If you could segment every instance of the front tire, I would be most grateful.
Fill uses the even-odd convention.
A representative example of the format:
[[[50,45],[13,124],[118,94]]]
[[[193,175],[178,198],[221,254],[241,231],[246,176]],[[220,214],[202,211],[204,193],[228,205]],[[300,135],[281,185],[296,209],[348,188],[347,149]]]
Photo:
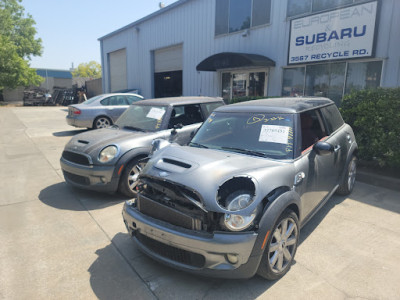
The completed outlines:
[[[286,209],[278,219],[270,233],[257,273],[264,278],[268,280],[276,280],[284,276],[289,270],[293,262],[299,240],[299,233],[300,233],[297,215],[290,209]]]
[[[354,187],[356,175],[357,165],[357,161],[355,156],[353,156],[347,166],[346,172],[344,176],[343,180],[336,192],[337,194],[342,195],[349,195],[352,191]]]
[[[103,116],[100,116],[95,119],[93,123],[93,128],[95,129],[106,128],[111,126],[112,125],[112,121],[107,117]]]
[[[131,198],[136,196],[136,187],[138,182],[137,180],[140,173],[145,166],[148,160],[147,158],[139,158],[131,160],[126,166],[121,176],[119,187],[119,190],[122,194]]]

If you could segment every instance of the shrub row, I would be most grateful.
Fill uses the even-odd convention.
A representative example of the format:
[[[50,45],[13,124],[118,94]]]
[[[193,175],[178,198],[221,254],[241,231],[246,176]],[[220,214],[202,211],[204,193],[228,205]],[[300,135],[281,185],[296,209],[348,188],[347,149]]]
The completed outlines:
[[[400,88],[379,88],[377,89],[356,91],[349,94],[344,97],[340,109],[343,117],[346,122],[351,125],[355,133],[359,149],[359,158],[366,161],[374,161],[378,162],[380,166],[391,167],[400,167]]]

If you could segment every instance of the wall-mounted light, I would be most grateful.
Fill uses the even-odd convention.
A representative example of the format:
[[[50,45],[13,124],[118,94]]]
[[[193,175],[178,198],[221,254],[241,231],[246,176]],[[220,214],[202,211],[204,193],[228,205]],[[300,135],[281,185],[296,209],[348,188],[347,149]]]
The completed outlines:
[[[246,37],[246,36],[250,35],[250,31],[251,30],[247,29],[246,30],[242,32],[242,37]]]

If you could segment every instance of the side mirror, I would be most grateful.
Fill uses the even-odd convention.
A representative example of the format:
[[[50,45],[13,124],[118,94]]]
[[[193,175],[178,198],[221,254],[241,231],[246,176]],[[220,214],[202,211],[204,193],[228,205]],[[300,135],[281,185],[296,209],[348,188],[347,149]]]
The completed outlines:
[[[326,142],[320,141],[321,142],[317,142],[313,147],[314,152],[315,151],[317,155],[328,155],[334,152],[334,148],[331,144]]]
[[[171,143],[164,139],[158,138],[159,139],[154,139],[151,144],[152,146],[151,153],[150,151],[149,157],[150,157],[157,151],[169,145]]]
[[[177,133],[177,129],[179,129],[183,128],[183,124],[179,123],[175,125],[174,124],[172,131],[171,129],[171,134],[174,135]]]

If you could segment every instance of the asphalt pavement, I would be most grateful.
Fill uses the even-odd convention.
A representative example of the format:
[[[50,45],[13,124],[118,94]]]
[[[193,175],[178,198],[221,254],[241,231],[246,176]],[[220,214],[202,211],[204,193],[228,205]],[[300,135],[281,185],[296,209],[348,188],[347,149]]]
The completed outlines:
[[[247,280],[210,279],[186,274],[161,265],[139,252],[127,233],[121,217],[122,204],[126,199],[119,195],[103,194],[75,189],[65,184],[60,168],[59,159],[65,143],[74,135],[85,130],[68,126],[65,121],[66,107],[0,107],[0,299],[242,299],[391,299],[400,299],[400,192],[357,181],[354,192],[348,197],[334,196],[301,231],[301,241],[291,270],[280,281],[268,282],[257,276]]]

